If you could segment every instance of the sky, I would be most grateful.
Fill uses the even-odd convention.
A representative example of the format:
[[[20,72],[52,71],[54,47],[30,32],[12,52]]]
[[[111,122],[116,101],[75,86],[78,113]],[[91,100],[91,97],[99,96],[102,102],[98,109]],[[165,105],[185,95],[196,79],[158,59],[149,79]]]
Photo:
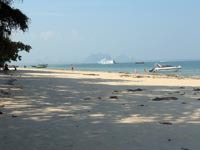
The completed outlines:
[[[128,56],[132,61],[171,60],[200,60],[200,21],[199,17],[200,11],[200,0],[60,0],[56,1],[50,0],[25,0],[21,2],[16,1],[12,6],[18,8],[30,18],[29,30],[24,33],[18,31],[13,34],[12,38],[17,41],[21,41],[32,46],[30,53],[22,53],[22,59],[21,63],[83,63],[88,56],[100,53],[110,55],[113,59],[122,56]]]

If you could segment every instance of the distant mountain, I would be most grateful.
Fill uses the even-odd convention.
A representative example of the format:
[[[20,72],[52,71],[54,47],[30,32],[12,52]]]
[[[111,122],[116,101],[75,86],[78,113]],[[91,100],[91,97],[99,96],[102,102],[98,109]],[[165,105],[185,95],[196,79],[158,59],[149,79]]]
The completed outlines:
[[[120,63],[133,62],[132,58],[131,57],[124,54],[120,55],[117,57],[115,59],[116,62]]]
[[[85,59],[85,63],[96,63],[102,59],[106,58],[107,59],[111,59],[111,56],[107,54],[99,53],[95,54],[93,54],[89,56]]]
[[[120,56],[114,57],[114,58],[109,55],[110,54],[97,53],[95,54],[89,55],[85,60],[84,62],[87,63],[98,63],[100,60],[105,59],[112,59],[116,61],[116,63],[121,63],[134,62],[132,58],[133,57],[128,56],[124,54],[118,55]]]

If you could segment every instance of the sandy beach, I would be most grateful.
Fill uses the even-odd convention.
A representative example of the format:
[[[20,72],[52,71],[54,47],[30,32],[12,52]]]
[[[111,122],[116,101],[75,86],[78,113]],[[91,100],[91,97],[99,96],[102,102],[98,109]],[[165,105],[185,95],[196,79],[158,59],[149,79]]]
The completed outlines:
[[[1,72],[0,77],[0,149],[5,150],[199,150],[200,146],[200,132],[199,128],[200,124],[200,79],[178,76],[150,75],[119,73],[111,73],[79,71],[28,69],[19,68],[17,71],[10,71],[6,73]]]

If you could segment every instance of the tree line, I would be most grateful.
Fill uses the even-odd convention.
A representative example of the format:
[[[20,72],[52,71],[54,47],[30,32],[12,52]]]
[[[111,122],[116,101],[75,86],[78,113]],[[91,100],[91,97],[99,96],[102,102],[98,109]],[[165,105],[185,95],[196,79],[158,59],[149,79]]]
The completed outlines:
[[[28,25],[30,21],[30,19],[18,9],[17,9],[13,7],[12,6],[15,0],[0,0],[0,65],[2,65],[6,62],[21,60],[21,57],[19,53],[20,51],[24,51],[29,52],[32,46],[24,44],[23,42],[17,41],[12,41],[10,37],[13,32],[13,31],[20,30],[25,33],[28,29]]]

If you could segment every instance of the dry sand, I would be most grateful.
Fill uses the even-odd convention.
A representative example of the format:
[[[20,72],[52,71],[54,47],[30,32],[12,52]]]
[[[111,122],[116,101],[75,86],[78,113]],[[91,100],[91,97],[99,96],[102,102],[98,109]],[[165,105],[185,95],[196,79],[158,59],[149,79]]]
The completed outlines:
[[[37,69],[21,69],[17,71],[10,71],[6,74],[0,72],[0,150],[200,150],[200,88],[200,79],[196,79],[172,76],[133,75],[122,73],[109,73],[74,71],[41,70]]]

